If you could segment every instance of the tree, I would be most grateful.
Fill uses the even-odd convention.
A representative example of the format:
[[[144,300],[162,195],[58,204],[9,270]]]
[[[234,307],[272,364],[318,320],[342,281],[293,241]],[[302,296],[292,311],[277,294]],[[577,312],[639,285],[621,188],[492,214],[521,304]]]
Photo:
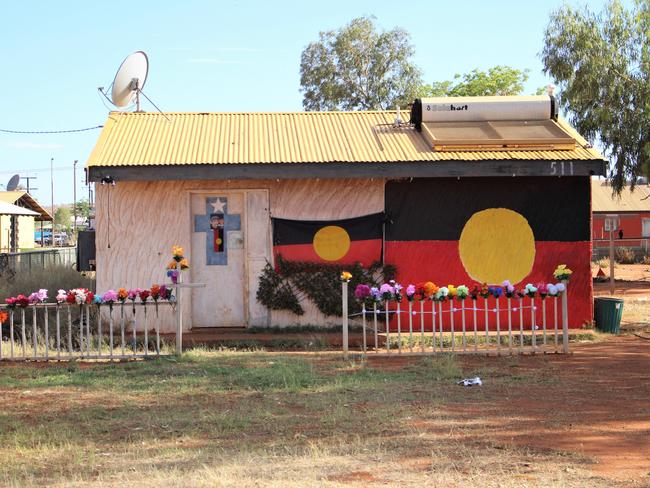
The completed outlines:
[[[637,0],[629,11],[616,0],[612,0],[599,15],[586,8],[577,10],[565,5],[552,13],[545,32],[544,45],[541,55],[545,72],[553,77],[560,90],[560,106],[567,111],[571,121],[579,131],[593,143],[599,140],[611,162],[611,177],[614,189],[619,194],[627,179],[634,185],[639,177],[650,172],[650,0]]]
[[[84,221],[88,221],[91,211],[91,206],[88,199],[82,199],[74,204],[74,209],[76,209],[76,214],[78,217],[82,217]]]
[[[304,94],[303,103],[304,110],[373,110],[393,108],[398,105],[404,107],[415,98],[421,85],[421,72],[410,60],[414,53],[409,34],[403,30],[398,28],[388,31],[377,32],[373,18],[363,17],[354,19],[347,25],[336,31],[321,32],[318,41],[310,43],[302,52],[300,68],[301,78],[301,90]]]
[[[54,224],[60,228],[64,228],[67,232],[71,228],[71,224],[72,214],[69,208],[65,206],[60,206],[62,207],[57,208],[54,215]]]
[[[465,74],[455,74],[454,81],[435,82],[430,85],[423,85],[420,92],[420,96],[483,96],[506,95],[520,95],[524,89],[524,85],[528,79],[528,70],[520,70],[506,66],[496,66],[484,71],[477,69]]]

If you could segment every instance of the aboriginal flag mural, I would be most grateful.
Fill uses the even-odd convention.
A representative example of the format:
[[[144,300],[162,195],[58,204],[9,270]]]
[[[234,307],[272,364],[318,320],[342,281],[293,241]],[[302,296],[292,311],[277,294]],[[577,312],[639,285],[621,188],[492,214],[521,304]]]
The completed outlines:
[[[381,259],[384,215],[380,213],[361,217],[334,221],[303,221],[272,218],[274,255],[281,255],[284,260],[345,264],[352,264],[359,262],[367,266]]]
[[[574,328],[592,320],[590,215],[590,182],[588,177],[518,177],[514,178],[426,178],[409,181],[391,181],[386,184],[385,199],[387,217],[385,251],[385,262],[397,265],[399,282],[414,283],[430,280],[439,285],[481,283],[500,284],[506,279],[515,284],[546,282],[552,281],[552,273],[558,264],[565,264],[574,271],[569,288],[570,324]]]

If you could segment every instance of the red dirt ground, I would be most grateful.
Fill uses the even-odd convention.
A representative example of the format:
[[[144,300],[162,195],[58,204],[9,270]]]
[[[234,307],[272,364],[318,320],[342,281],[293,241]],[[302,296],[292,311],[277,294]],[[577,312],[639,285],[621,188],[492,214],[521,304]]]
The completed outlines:
[[[572,354],[527,356],[516,359],[508,358],[490,358],[490,366],[496,372],[514,375],[518,372],[537,372],[548,381],[532,382],[523,389],[521,383],[512,388],[508,387],[508,381],[500,382],[500,386],[491,386],[489,377],[483,377],[484,385],[479,388],[466,388],[466,401],[445,405],[446,414],[471,428],[459,429],[461,442],[481,442],[532,447],[543,450],[566,451],[580,454],[596,461],[590,468],[599,474],[621,480],[648,480],[650,487],[650,341],[632,336],[619,336],[601,343],[585,343],[574,345]],[[409,358],[368,358],[373,367],[397,368],[397,363],[405,364]],[[471,356],[461,358],[467,370],[487,366],[484,358]],[[435,422],[424,427],[436,432]]]

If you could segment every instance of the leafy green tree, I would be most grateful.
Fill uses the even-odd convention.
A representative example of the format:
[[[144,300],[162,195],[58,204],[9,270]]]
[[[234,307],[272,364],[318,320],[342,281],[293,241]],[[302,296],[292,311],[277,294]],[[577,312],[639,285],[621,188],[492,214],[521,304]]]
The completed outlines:
[[[650,0],[636,0],[632,8],[626,9],[618,0],[613,0],[599,13],[592,12],[587,7],[578,10],[566,5],[552,12],[545,32],[544,47],[541,54],[545,72],[553,77],[560,90],[560,103],[577,129],[593,143],[599,141],[611,161],[612,179],[614,190],[619,192],[629,178],[634,186],[639,177],[650,172]]]
[[[300,68],[304,110],[373,110],[393,108],[398,105],[404,107],[415,98],[421,85],[421,72],[410,60],[414,53],[409,34],[400,28],[378,32],[372,17],[355,18],[347,25],[335,31],[320,32],[319,41],[310,43],[302,52]]]
[[[423,85],[419,94],[421,96],[483,96],[506,95],[520,95],[524,90],[524,86],[529,77],[529,70],[519,70],[511,67],[498,65],[485,71],[477,69],[465,74],[455,74],[453,81],[441,81],[428,85]]]
[[[60,229],[64,229],[67,231],[69,231],[71,227],[71,223],[72,215],[70,208],[66,206],[62,206],[57,208],[54,215],[54,224]]]
[[[88,199],[82,199],[74,205],[78,217],[82,217],[86,222],[90,215],[91,211],[91,207]]]

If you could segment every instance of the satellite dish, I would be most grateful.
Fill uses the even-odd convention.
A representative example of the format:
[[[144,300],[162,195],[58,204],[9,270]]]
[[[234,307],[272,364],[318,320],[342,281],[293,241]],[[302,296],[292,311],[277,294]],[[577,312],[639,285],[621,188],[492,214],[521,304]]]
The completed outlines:
[[[14,174],[10,179],[6,187],[6,191],[13,191],[17,189],[19,182],[20,178],[18,174]]]
[[[140,112],[140,104],[139,95],[146,82],[148,71],[148,59],[146,54],[142,51],[136,51],[125,58],[117,72],[112,86],[111,99],[112,103],[118,107],[124,107],[131,103],[135,96],[136,110]]]

